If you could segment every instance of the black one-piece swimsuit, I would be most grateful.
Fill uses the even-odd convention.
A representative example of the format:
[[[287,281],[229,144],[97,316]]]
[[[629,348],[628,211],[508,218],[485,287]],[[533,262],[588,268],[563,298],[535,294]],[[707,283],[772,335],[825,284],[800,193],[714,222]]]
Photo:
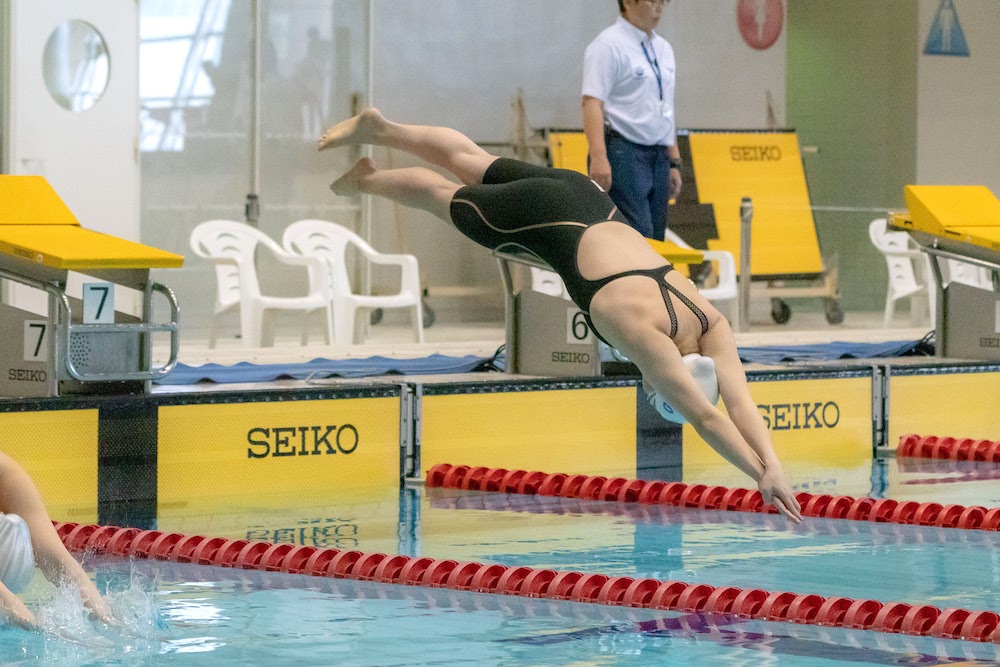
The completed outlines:
[[[635,275],[648,276],[659,285],[671,322],[671,338],[677,333],[677,318],[670,294],[674,295],[699,318],[703,335],[708,329],[708,318],[696,305],[665,279],[672,266],[626,271],[597,280],[588,280],[580,274],[577,259],[580,240],[589,226],[612,220],[627,224],[608,195],[587,176],[574,171],[542,167],[507,158],[497,158],[485,172],[482,185],[464,186],[456,192],[450,206],[452,221],[463,234],[482,246],[499,252],[519,250],[535,256],[551,266],[563,279],[570,297],[584,313],[590,327],[599,338],[607,342],[595,328],[589,314],[591,300],[600,288],[618,278]]]

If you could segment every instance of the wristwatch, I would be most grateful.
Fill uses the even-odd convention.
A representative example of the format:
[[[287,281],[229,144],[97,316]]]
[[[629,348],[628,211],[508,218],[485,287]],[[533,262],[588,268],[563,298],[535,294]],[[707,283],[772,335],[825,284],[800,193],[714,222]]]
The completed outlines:
[[[675,159],[673,158],[669,158],[670,169],[680,169],[683,163],[680,158]]]

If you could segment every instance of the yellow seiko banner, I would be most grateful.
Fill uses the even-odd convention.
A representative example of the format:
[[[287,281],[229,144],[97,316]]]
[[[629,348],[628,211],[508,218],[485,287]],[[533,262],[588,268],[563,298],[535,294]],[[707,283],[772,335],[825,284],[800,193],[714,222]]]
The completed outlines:
[[[817,274],[823,271],[821,255],[796,133],[768,133],[690,132],[690,151],[700,202],[713,204],[719,239],[709,241],[709,249],[730,251],[733,255],[739,271],[740,245],[740,208],[742,197],[751,197],[753,204],[751,263],[753,276],[804,274]]]
[[[446,463],[582,474],[609,474],[634,477],[636,470],[636,389],[631,387],[623,387],[472,394],[426,395],[421,399],[421,473],[439,463]]]
[[[910,434],[948,436],[957,438],[1000,439],[1000,425],[997,420],[1000,413],[1000,373],[994,372],[977,373],[939,373],[923,375],[889,375],[889,427],[887,445],[891,448],[897,448],[901,435]]]
[[[869,493],[872,453],[872,382],[870,377],[850,377],[846,378],[786,380],[749,383],[750,390],[764,419],[777,454],[796,491],[865,495]],[[755,488],[752,480],[726,461],[701,438],[690,425],[685,425],[683,437],[683,482]]]
[[[243,509],[249,504],[258,507],[275,508],[301,506],[305,500],[320,503],[347,497],[356,503],[399,491],[399,398],[391,397],[199,405],[162,406],[159,410],[158,499],[161,516],[208,513],[214,508]]]
[[[37,485],[49,512],[54,520],[82,523],[97,521],[98,481],[98,409],[75,410],[43,411],[23,413],[0,413],[0,434],[2,451],[23,466]]]

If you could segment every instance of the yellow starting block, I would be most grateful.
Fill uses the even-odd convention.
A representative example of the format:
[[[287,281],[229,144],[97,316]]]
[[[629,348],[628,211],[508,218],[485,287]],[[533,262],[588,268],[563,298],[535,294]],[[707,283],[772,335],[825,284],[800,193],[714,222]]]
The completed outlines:
[[[986,255],[988,260],[997,259],[1000,248],[1000,202],[986,186],[907,186],[904,192],[910,215],[900,217],[898,226],[909,231],[919,232],[936,238],[938,246],[947,245],[968,253],[981,254],[975,248],[980,248],[990,251]]]
[[[1000,294],[997,289],[1000,272],[1000,201],[985,186],[906,186],[904,193],[909,212],[891,215],[890,226],[906,231],[930,259],[937,290],[936,320],[937,352],[939,356],[985,360],[1000,359]],[[941,260],[951,260],[986,268],[992,277],[992,285],[973,286],[954,281],[945,286]]]
[[[148,391],[148,383],[168,373],[176,363],[178,350],[178,305],[172,292],[164,286],[149,280],[149,269],[181,267],[183,256],[84,228],[43,177],[0,175],[0,277],[43,291],[49,296],[46,319],[8,304],[0,304],[0,330],[9,344],[0,352],[0,396],[53,396],[62,393],[85,393],[113,383],[142,383]],[[142,315],[137,318],[114,311],[113,296],[115,284],[143,292]],[[170,334],[171,352],[166,366],[151,367],[151,334],[161,332]],[[86,284],[82,302],[66,295],[68,271],[81,273],[105,282]],[[171,312],[169,322],[151,323],[153,291],[165,296]],[[21,340],[23,345],[9,343]]]

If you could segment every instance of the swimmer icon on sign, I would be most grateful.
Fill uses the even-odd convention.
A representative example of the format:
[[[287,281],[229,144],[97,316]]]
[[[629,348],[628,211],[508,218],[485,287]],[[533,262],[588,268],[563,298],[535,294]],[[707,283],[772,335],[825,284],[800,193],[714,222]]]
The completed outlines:
[[[746,43],[755,50],[765,50],[773,46],[781,35],[784,19],[784,8],[781,0],[739,0],[737,8],[737,20],[740,33]]]

